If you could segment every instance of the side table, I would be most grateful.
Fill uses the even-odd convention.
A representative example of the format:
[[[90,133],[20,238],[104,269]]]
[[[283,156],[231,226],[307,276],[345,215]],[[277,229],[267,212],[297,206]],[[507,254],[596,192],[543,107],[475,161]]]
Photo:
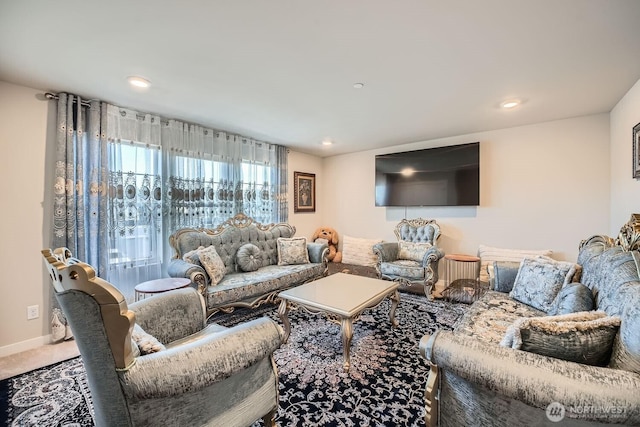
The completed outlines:
[[[184,288],[189,286],[191,282],[189,278],[161,278],[143,282],[135,286],[135,301],[138,301],[142,298],[146,298],[146,296],[178,289]]]
[[[460,254],[448,254],[444,256],[445,262],[445,288],[442,292],[443,297],[451,301],[470,303],[478,299],[484,292],[484,290],[479,281],[480,262],[480,258],[476,256]]]

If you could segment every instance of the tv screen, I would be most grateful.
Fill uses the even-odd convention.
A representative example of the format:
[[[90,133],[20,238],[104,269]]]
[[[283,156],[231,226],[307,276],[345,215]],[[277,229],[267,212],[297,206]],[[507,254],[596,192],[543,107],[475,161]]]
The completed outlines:
[[[375,156],[375,202],[377,206],[479,206],[479,142],[381,155]]]

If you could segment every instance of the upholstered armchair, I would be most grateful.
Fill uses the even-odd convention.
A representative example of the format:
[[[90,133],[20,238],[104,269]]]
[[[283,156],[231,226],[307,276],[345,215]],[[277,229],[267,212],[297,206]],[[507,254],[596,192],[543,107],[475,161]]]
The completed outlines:
[[[444,256],[444,252],[435,245],[440,235],[440,229],[435,220],[430,220],[419,218],[410,220],[404,219],[395,227],[394,232],[397,238],[397,242],[385,242],[374,245],[373,250],[377,257],[376,269],[379,278],[399,282],[400,289],[415,292],[423,292],[430,299],[433,287],[438,280],[438,261]]]
[[[48,249],[42,251],[55,293],[75,337],[86,371],[98,426],[172,425],[177,426],[249,426],[261,417],[266,425],[274,426],[278,402],[278,377],[272,354],[281,345],[282,329],[273,321],[266,317],[229,328],[207,323],[203,298],[194,288],[187,288],[168,292],[128,305],[123,296],[114,286],[96,276],[92,267],[72,257],[68,249],[62,248],[53,252]]]

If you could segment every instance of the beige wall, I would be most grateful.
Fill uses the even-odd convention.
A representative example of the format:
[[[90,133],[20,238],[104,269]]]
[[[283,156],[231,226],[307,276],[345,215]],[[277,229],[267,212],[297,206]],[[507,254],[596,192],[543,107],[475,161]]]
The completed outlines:
[[[436,219],[442,230],[440,244],[447,253],[462,253],[475,254],[479,244],[512,248],[553,249],[558,259],[575,259],[580,240],[593,234],[607,232],[609,225],[609,114],[597,115],[410,144],[381,150],[375,150],[326,158],[324,162],[324,178],[334,185],[324,185],[323,201],[331,200],[334,211],[325,215],[324,220],[344,235],[395,240],[393,229],[399,219],[420,217]],[[480,207],[390,208],[374,206],[374,158],[376,154],[471,142],[481,141],[481,203]]]
[[[640,213],[640,180],[632,179],[632,128],[640,122],[640,79],[619,102],[611,112],[611,134],[610,157],[611,179],[610,195],[611,199],[611,212],[610,235],[616,236],[622,224],[629,220],[631,213]]]
[[[321,225],[322,221],[325,203],[323,198],[325,182],[322,178],[323,174],[322,159],[318,157],[293,151],[290,151],[288,159],[289,176],[288,177],[289,186],[288,190],[289,198],[289,223],[296,227],[296,236],[311,238],[316,228]],[[316,211],[313,213],[308,212],[302,213],[294,213],[294,172],[300,172],[316,174]]]
[[[0,283],[0,356],[23,350],[48,342],[49,303],[50,295],[40,250],[48,244],[49,226],[43,221],[47,147],[46,146],[49,103],[37,98],[43,92],[24,87],[0,82],[0,150],[5,153],[0,161],[0,192],[3,198],[2,219],[0,223],[0,258],[3,262],[2,277]],[[27,320],[27,309],[28,305],[40,305],[40,319]]]

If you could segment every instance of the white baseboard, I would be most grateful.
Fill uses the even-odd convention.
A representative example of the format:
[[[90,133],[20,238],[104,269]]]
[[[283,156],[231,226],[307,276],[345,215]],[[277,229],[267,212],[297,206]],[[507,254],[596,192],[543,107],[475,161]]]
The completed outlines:
[[[33,349],[43,345],[51,344],[51,334],[43,336],[34,338],[16,343],[1,347],[0,348],[0,357],[5,357],[17,353]]]

